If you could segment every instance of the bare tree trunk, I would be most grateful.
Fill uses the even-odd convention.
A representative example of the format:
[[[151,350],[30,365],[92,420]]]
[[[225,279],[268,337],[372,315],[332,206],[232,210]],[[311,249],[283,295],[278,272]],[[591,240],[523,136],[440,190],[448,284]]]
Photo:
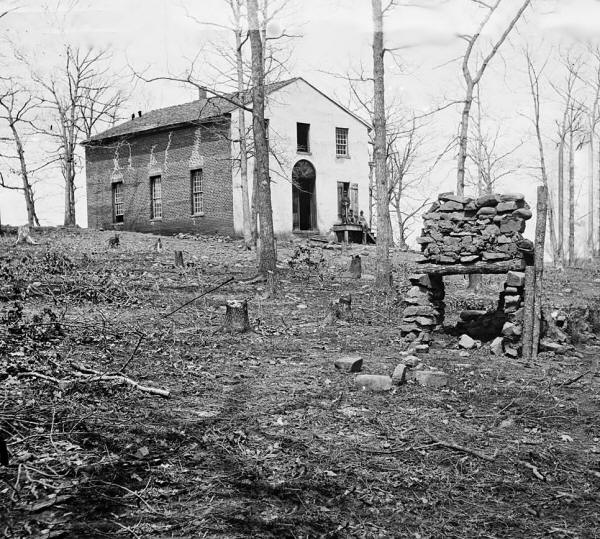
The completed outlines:
[[[590,258],[594,256],[595,251],[594,234],[594,186],[595,180],[594,153],[594,130],[592,126],[589,132],[589,150],[588,157],[589,161],[588,182],[588,205],[587,228],[587,240],[588,254]]]
[[[257,171],[255,166],[253,169],[253,184],[251,206],[251,228],[252,242],[255,246],[257,244],[258,236],[258,192]]]
[[[461,123],[459,139],[458,166],[457,167],[457,185],[456,190],[458,196],[464,196],[465,169],[467,156],[469,117],[473,99],[473,85],[472,81],[467,80],[467,86],[465,99],[461,119]]]
[[[251,219],[248,184],[248,159],[246,133],[245,112],[242,108],[238,108],[238,130],[240,153],[240,173],[242,202],[243,232],[246,248],[250,248],[253,243],[251,223]],[[242,48],[243,44],[242,35],[241,12],[242,0],[231,0],[230,4],[233,12],[235,28],[236,63],[237,79],[238,98],[241,102],[244,90],[244,78]]]
[[[255,166],[257,173],[259,211],[260,221],[260,249],[257,249],[259,258],[259,273],[266,275],[267,271],[276,271],[276,255],[274,238],[269,167],[269,159],[264,112],[265,104],[263,47],[258,19],[258,9],[257,0],[247,0],[247,5],[249,28],[249,33],[252,55],[252,107],[255,156]]]
[[[25,159],[24,148],[18,132],[14,123],[11,120],[10,125],[16,147],[17,153],[19,160],[23,188],[22,186],[26,207],[28,222],[30,226],[39,225],[39,220],[36,213],[34,195],[30,181]]]
[[[548,190],[546,186],[539,186],[537,192],[537,220],[536,224],[534,257],[535,277],[534,303],[531,358],[533,362],[537,358],[540,336],[541,322],[544,260],[544,250],[548,203]]]
[[[598,146],[598,164],[599,168],[598,173],[599,183],[598,188],[597,211],[598,219],[597,239],[598,243],[596,252],[600,257],[600,140]]]
[[[558,150],[558,184],[557,188],[558,192],[557,208],[558,214],[558,253],[562,264],[564,265],[565,260],[564,245],[564,158],[565,136],[563,132],[559,141]]]
[[[383,17],[381,0],[372,0],[373,36],[373,68],[374,90],[374,111],[373,115],[374,137],[374,155],[377,210],[376,279],[376,287],[381,290],[388,290],[392,284],[392,276],[390,259],[389,196],[389,190],[386,161],[387,153],[384,76]]]
[[[574,239],[575,235],[575,217],[574,213],[575,201],[575,183],[574,152],[574,136],[572,128],[569,133],[569,186],[568,184],[569,192],[569,215],[568,228],[569,232],[568,243],[568,255],[569,265],[574,265],[575,261],[575,243]]]

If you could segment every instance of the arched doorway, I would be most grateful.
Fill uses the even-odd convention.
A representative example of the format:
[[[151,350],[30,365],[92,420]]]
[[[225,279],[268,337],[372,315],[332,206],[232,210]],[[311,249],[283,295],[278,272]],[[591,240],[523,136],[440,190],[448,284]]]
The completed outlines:
[[[316,211],[315,186],[316,174],[314,166],[308,161],[303,159],[297,162],[294,166],[292,172],[292,183],[293,227],[293,231],[316,230],[317,226]]]

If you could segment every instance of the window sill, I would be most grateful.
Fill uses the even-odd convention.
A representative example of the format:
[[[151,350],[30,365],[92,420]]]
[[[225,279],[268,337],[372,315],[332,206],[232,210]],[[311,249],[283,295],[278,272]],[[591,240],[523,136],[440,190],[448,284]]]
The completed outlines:
[[[309,156],[313,154],[309,151],[297,150],[297,154],[304,155],[309,155]]]
[[[192,218],[203,217],[205,216],[205,213],[203,212],[199,212],[191,215]]]
[[[349,159],[352,157],[349,155],[336,155],[336,159]]]
[[[151,217],[150,222],[162,222],[163,218],[161,217],[157,218],[152,218]]]

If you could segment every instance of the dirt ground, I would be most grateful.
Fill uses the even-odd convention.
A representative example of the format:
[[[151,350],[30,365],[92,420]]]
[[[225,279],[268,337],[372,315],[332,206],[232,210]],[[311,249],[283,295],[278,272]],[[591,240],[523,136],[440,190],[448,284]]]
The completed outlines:
[[[597,374],[599,341],[575,331],[576,348],[564,355],[541,354],[535,364],[492,356],[487,346],[460,356],[456,337],[439,332],[422,362],[450,374],[450,386],[434,390],[411,382],[380,394],[356,388],[353,375],[335,370],[333,362],[343,354],[359,354],[364,360],[363,373],[391,375],[407,347],[398,332],[402,301],[414,265],[411,254],[394,252],[396,295],[382,296],[373,290],[374,247],[356,246],[347,252],[305,246],[305,242],[279,242],[281,269],[280,296],[264,300],[264,285],[239,282],[254,274],[254,253],[242,250],[240,241],[214,237],[195,239],[163,238],[163,252],[152,251],[156,237],[123,232],[119,248],[108,248],[109,231],[57,230],[36,234],[39,245],[12,247],[14,236],[0,237],[0,429],[10,450],[9,466],[0,466],[0,535],[7,537],[169,537],[418,538],[515,537],[600,538],[600,378]],[[600,267],[547,273],[545,307],[571,310],[599,304]],[[449,279],[448,315],[475,303],[493,305],[501,286],[500,277],[484,278],[485,293],[476,298],[466,294],[464,278]],[[226,299],[248,299],[253,332],[233,335],[221,330]],[[85,366],[109,375],[120,371],[143,385],[170,390],[169,400],[116,382],[91,380],[76,369]],[[330,301],[351,292],[353,320],[323,325]],[[354,281],[345,275],[352,254],[362,254],[364,279]],[[174,309],[232,276],[234,280],[170,315]],[[173,267],[174,249],[183,250],[187,268]]]

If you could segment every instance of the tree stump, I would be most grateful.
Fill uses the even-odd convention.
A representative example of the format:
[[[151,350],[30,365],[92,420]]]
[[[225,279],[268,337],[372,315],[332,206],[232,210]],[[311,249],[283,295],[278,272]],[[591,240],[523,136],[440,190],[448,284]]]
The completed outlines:
[[[246,300],[228,300],[226,303],[226,309],[225,318],[223,326],[223,329],[232,333],[242,333],[250,330],[251,329],[248,316],[248,305]]]
[[[115,234],[115,236],[109,239],[108,242],[110,248],[115,248],[119,246],[120,244],[120,239],[118,234]]]
[[[337,319],[346,321],[352,319],[351,300],[351,295],[349,294],[340,297],[339,299],[331,301],[329,305],[329,311],[323,322],[323,326],[333,323]]]
[[[32,238],[30,234],[30,229],[29,225],[22,225],[24,226],[19,226],[17,232],[18,232],[17,239],[15,245],[23,243],[31,244],[35,245],[36,243]]]
[[[356,255],[352,257],[349,270],[352,278],[356,279],[360,279],[362,274],[362,268],[361,259],[360,255]]]
[[[175,266],[178,267],[184,267],[183,252],[180,250],[175,250],[174,253]]]
[[[162,252],[163,248],[161,238],[158,238],[155,243],[153,247],[153,250],[159,253]]]

